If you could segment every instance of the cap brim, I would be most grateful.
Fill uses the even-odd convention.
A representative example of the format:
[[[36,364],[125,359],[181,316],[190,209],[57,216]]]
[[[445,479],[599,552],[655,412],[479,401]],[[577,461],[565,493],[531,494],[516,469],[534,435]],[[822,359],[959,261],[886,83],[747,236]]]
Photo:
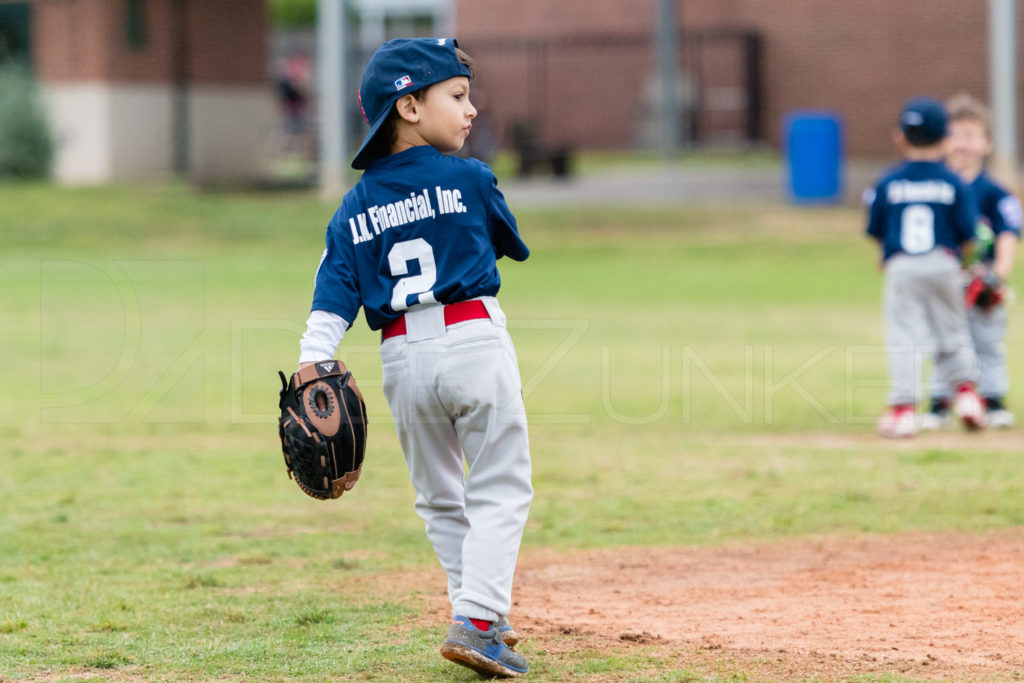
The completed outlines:
[[[393,107],[393,102],[378,117],[371,125],[370,129],[364,138],[351,163],[351,167],[358,170],[364,170],[377,158],[382,156],[374,143],[374,138],[387,119]]]

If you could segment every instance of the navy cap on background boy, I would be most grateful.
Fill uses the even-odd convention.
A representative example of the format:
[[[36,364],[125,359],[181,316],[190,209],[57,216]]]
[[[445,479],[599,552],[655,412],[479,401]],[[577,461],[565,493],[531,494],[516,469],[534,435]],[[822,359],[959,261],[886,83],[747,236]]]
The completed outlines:
[[[940,102],[928,97],[916,97],[907,102],[902,111],[900,118],[900,129],[908,143],[916,147],[930,146],[940,142],[946,137],[948,121],[946,110]]]

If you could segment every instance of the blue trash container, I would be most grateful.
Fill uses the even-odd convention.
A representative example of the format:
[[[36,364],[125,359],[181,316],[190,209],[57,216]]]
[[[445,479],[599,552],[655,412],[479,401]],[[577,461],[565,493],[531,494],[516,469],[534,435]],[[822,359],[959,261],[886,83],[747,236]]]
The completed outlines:
[[[828,111],[793,111],[786,116],[784,124],[784,154],[788,181],[787,188],[790,201],[794,203],[841,203],[843,191],[842,172],[844,161],[842,120],[837,113]]]

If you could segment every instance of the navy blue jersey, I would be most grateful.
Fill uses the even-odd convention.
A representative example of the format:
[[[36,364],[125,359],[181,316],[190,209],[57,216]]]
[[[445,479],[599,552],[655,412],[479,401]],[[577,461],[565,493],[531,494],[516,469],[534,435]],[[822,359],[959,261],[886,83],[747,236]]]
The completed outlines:
[[[352,324],[362,306],[370,329],[378,329],[413,305],[429,303],[453,303],[480,296],[494,296],[501,286],[496,261],[504,255],[521,262],[530,252],[518,235],[517,225],[488,166],[476,160],[443,155],[431,146],[417,146],[377,160],[366,170],[357,185],[348,192],[328,225],[325,250],[317,273],[312,309],[332,312]]]
[[[900,252],[913,255],[926,253],[937,247],[944,247],[958,253],[961,245],[973,238],[977,213],[973,197],[962,181],[941,162],[923,161],[908,161],[898,166],[883,177],[876,187],[871,203],[867,233],[882,243],[884,259]]]
[[[992,179],[984,173],[980,173],[969,186],[973,195],[979,211],[978,222],[976,226],[976,236],[979,246],[978,259],[989,263],[994,260],[995,238],[1005,232],[1010,232],[1020,239],[1022,220],[1022,210],[1020,201]]]

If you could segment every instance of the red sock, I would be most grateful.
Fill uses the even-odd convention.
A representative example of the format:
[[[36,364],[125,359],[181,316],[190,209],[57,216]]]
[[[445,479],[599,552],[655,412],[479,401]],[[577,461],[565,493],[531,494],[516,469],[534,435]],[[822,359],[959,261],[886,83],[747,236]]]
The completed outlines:
[[[483,631],[486,631],[490,629],[492,622],[487,620],[478,619],[470,618],[471,623],[477,628]]]

